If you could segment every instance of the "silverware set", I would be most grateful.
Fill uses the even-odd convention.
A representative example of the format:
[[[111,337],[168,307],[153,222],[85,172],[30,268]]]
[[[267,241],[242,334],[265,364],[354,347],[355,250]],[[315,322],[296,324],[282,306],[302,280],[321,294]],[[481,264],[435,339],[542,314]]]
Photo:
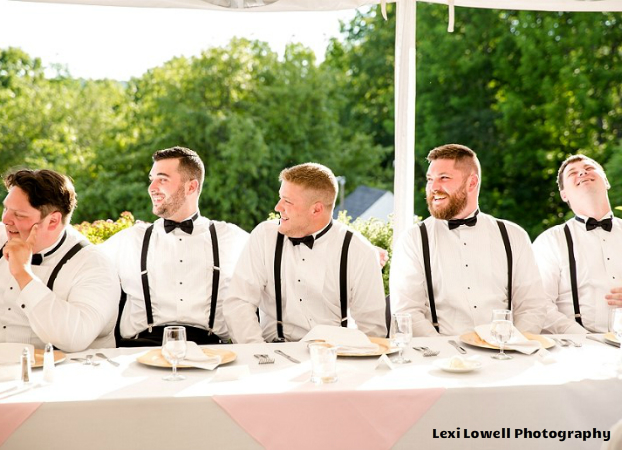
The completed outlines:
[[[267,354],[254,354],[254,358],[255,356],[258,360],[258,364],[260,365],[265,364],[272,364],[276,361]]]
[[[113,360],[108,358],[107,356],[100,352],[99,352],[94,355],[90,354],[83,358],[77,357],[71,358],[71,360],[80,362],[84,365],[98,366],[101,364],[98,362],[93,360],[94,356],[96,356],[108,362],[115,367],[119,367],[120,365],[119,363]]]
[[[411,347],[415,350],[422,352],[424,357],[432,357],[437,356],[440,352],[441,351],[429,349],[431,348],[428,347],[423,346],[419,347]]]
[[[566,338],[553,338],[553,340],[557,342],[561,347],[567,347],[571,345],[575,347],[581,347],[582,343]]]
[[[454,340],[449,340],[448,343],[455,347],[458,352],[462,354],[466,354],[467,353],[466,349],[465,349],[461,346]]]

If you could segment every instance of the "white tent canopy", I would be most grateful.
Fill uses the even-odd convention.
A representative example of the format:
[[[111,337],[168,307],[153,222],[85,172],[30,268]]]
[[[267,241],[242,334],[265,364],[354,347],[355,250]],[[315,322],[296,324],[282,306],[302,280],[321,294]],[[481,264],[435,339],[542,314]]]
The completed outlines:
[[[415,104],[415,54],[416,0],[398,0],[393,2],[397,3],[396,22],[395,67],[395,127],[394,238],[398,237],[404,229],[411,224],[414,216]],[[241,13],[258,12],[275,12],[328,11],[352,9],[378,4],[384,8],[386,0],[28,0],[45,3],[88,4],[93,5],[160,8],[205,9],[219,11],[237,10]],[[527,10],[541,11],[612,12],[622,11],[622,0],[426,0],[427,3],[445,4],[449,6],[450,28],[453,28],[454,7],[470,7],[492,9]]]

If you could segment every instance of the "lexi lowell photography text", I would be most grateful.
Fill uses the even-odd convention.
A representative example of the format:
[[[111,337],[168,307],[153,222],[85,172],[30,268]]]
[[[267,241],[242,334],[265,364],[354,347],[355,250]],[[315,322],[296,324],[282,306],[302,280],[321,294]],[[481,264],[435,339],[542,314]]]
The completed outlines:
[[[552,430],[546,429],[533,430],[526,428],[517,428],[513,429],[508,427],[495,430],[490,430],[462,429],[459,427],[453,430],[442,430],[434,428],[432,431],[434,439],[553,439],[563,441],[574,439],[585,441],[592,439],[598,439],[604,441],[609,441],[610,437],[610,431],[603,431],[593,428],[590,430]]]

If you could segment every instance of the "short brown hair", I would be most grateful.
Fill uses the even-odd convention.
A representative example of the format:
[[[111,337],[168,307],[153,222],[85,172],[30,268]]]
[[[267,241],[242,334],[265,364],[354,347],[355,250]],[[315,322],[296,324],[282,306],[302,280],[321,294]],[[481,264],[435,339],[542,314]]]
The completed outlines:
[[[579,161],[588,161],[593,163],[597,167],[605,173],[603,167],[596,161],[584,155],[580,154],[576,154],[568,157],[561,165],[558,171],[557,180],[558,187],[560,192],[564,189],[564,184],[563,175],[566,168],[569,164]],[[607,186],[609,183],[607,179],[605,174],[605,179]]]
[[[338,187],[336,178],[332,171],[327,167],[316,163],[306,163],[288,168],[282,170],[279,176],[279,181],[286,181],[303,187],[313,191],[319,195],[323,204],[332,208],[334,207],[338,191]]]
[[[53,170],[43,169],[39,170],[21,169],[5,175],[4,179],[4,183],[7,189],[18,187],[25,192],[32,207],[38,210],[43,218],[56,211],[61,213],[63,225],[68,223],[77,204],[77,198],[73,184],[70,178]]]
[[[200,193],[203,185],[205,173],[204,165],[198,154],[193,150],[183,147],[176,146],[171,148],[156,151],[153,155],[152,158],[154,162],[167,159],[179,159],[179,171],[182,176],[184,181],[188,181],[194,179],[198,180],[199,184],[199,193]]]
[[[427,161],[431,162],[438,159],[447,159],[454,160],[457,165],[473,170],[481,180],[481,167],[479,161],[475,152],[466,146],[458,144],[447,144],[442,146],[437,147],[430,151],[427,157]]]

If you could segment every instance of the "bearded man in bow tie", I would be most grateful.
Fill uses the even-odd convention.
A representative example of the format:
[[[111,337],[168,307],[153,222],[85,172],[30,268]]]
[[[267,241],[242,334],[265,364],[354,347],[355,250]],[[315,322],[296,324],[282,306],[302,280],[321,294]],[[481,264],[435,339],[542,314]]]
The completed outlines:
[[[222,302],[240,252],[248,238],[248,233],[233,224],[212,220],[202,216],[199,211],[199,199],[205,175],[204,165],[197,153],[185,147],[174,147],[154,152],[148,192],[152,202],[154,214],[159,217],[153,224],[141,223],[118,233],[101,245],[114,261],[124,295],[121,302],[120,333],[117,337],[120,346],[159,346],[162,342],[163,328],[168,325],[182,325],[186,327],[187,339],[198,344],[213,344],[230,340],[222,312]]]
[[[552,333],[580,333],[595,332],[602,333],[608,331],[608,313],[611,306],[622,306],[622,222],[613,216],[608,196],[609,183],[602,167],[599,163],[583,155],[573,155],[566,159],[559,168],[557,181],[561,198],[576,215],[564,224],[555,226],[542,233],[534,242],[534,248],[543,279],[548,302],[545,329]]]
[[[404,232],[395,244],[390,279],[392,309],[397,312],[409,312],[413,319],[413,335],[419,336],[458,335],[473,331],[475,326],[490,323],[493,309],[512,309],[515,325],[520,331],[540,333],[544,318],[543,287],[527,233],[517,225],[505,220],[501,221],[479,211],[478,199],[481,182],[481,167],[475,152],[463,145],[449,144],[433,149],[428,156],[426,195],[430,217]]]
[[[283,170],[280,175],[281,187],[279,191],[280,199],[274,209],[280,214],[280,219],[263,222],[254,229],[237,265],[224,307],[224,315],[235,342],[242,343],[272,341],[298,341],[315,325],[355,326],[369,336],[386,336],[384,293],[377,251],[364,237],[338,222],[331,220],[338,190],[336,178],[330,169],[319,164],[306,163]],[[259,307],[260,323],[255,313]]]
[[[29,343],[40,349],[49,343],[66,352],[76,352],[91,348],[112,347],[115,343],[113,332],[117,311],[119,291],[113,266],[107,257],[71,226],[70,220],[77,203],[77,199],[73,184],[67,176],[51,170],[35,170],[23,169],[8,174],[3,178],[8,194],[3,202],[2,223],[0,227],[0,334],[0,342]]]

